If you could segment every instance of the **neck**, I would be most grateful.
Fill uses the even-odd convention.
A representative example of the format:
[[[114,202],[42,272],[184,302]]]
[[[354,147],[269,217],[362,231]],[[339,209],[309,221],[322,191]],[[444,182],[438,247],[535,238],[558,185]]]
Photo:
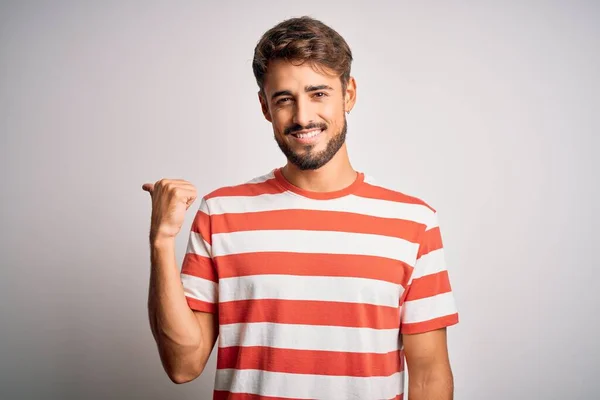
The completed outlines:
[[[327,164],[316,170],[301,170],[297,167],[289,162],[282,168],[282,173],[289,182],[298,187],[305,190],[317,192],[328,192],[340,190],[351,185],[356,179],[357,173],[352,167],[350,163],[345,143],[336,154]]]

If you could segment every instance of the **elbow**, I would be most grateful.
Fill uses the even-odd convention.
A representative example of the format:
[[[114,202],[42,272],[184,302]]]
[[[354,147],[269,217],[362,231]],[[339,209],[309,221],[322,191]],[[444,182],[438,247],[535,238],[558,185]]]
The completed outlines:
[[[450,369],[437,370],[433,369],[420,374],[416,373],[409,376],[409,392],[421,395],[425,398],[429,398],[432,392],[441,396],[443,394],[451,397],[451,396],[454,391],[454,382],[453,375]]]
[[[158,340],[157,341],[160,358],[163,368],[169,379],[176,384],[181,384],[189,382],[195,379],[202,374],[208,358],[202,356],[198,349],[189,349],[193,346],[166,345],[171,342],[166,340],[157,333]]]
[[[182,384],[190,382],[197,378],[202,373],[202,369],[196,369],[178,370],[176,371],[172,370],[167,372],[168,377],[173,383],[178,384]]]
[[[195,345],[186,345],[176,344],[171,340],[159,334],[158,336],[160,340],[157,341],[160,358],[164,370],[171,381],[176,384],[182,384],[192,381],[202,374],[205,368],[208,358],[204,353],[201,348]]]
[[[168,374],[169,377],[172,382],[176,384],[182,384],[190,382],[196,378],[197,377],[191,376],[193,375],[177,374]]]
[[[176,384],[184,384],[192,381],[201,375],[204,369],[206,364],[197,359],[187,360],[182,358],[170,359],[165,358],[163,361],[164,370],[171,381]]]

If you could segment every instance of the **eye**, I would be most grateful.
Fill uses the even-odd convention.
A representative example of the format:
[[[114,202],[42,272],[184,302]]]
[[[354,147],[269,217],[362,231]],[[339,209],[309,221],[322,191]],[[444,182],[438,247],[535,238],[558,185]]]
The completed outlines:
[[[286,100],[291,100],[291,98],[289,97],[284,97],[286,98],[282,98],[278,100],[277,100],[276,104],[281,104],[285,103]]]
[[[326,97],[328,95],[324,92],[316,92],[315,95],[315,97],[322,98],[322,97]]]

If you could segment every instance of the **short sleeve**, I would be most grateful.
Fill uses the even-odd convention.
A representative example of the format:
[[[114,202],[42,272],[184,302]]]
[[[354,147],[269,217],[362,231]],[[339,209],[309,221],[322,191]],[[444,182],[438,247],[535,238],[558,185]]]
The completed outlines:
[[[211,227],[209,210],[205,198],[203,198],[194,218],[190,231],[186,252],[183,261],[180,275],[186,299],[189,306],[192,310],[215,313],[217,312],[218,294],[218,275],[212,258],[211,245]]]
[[[401,325],[400,330],[402,334],[409,334],[420,333],[438,329],[458,323],[458,313],[447,270],[437,212],[433,211],[419,242],[419,248],[415,265],[405,293],[404,300],[401,304]]]

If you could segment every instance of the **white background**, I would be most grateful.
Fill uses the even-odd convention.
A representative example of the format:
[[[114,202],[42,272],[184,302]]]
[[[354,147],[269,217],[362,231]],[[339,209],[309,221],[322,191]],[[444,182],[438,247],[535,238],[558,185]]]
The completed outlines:
[[[209,1],[145,2],[17,1],[0,3],[0,167],[1,175],[0,362],[0,398],[61,399],[211,399],[216,351],[202,376],[188,385],[172,385],[162,368],[148,324],[146,309],[149,269],[148,233],[151,197],[140,186],[164,177],[190,180],[202,195],[220,186],[242,183],[286,162],[272,137],[271,125],[261,116],[251,64],[254,46],[264,32],[287,17],[310,15],[335,28],[348,42],[354,54],[352,73],[357,78],[358,102],[348,118],[348,145],[353,166],[398,190],[424,199],[438,210],[452,283],[460,313],[460,324],[449,329],[449,346],[458,400],[531,399],[593,399],[600,389],[598,298],[600,258],[592,247],[598,242],[598,160],[593,156],[600,143],[600,6],[598,2],[564,1],[378,2],[223,2]],[[189,211],[177,241],[177,259],[181,262],[194,212]]]

